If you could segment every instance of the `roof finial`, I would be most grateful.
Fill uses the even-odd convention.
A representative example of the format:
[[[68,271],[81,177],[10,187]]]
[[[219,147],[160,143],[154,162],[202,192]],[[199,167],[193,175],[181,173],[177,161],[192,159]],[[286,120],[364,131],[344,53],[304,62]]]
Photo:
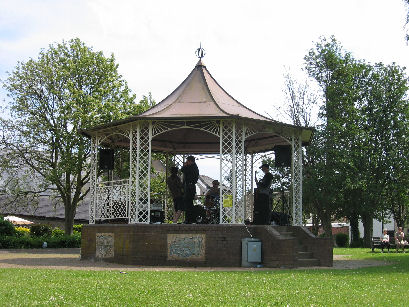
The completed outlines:
[[[201,43],[200,42],[200,47],[197,49],[195,53],[198,58],[201,59],[206,55],[204,54],[206,54],[204,49],[201,47]]]

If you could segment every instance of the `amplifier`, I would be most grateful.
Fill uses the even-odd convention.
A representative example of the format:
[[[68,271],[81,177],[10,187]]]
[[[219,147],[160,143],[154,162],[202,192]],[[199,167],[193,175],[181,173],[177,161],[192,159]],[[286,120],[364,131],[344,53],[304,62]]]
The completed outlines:
[[[150,213],[150,223],[164,223],[164,211],[162,210],[151,210]]]

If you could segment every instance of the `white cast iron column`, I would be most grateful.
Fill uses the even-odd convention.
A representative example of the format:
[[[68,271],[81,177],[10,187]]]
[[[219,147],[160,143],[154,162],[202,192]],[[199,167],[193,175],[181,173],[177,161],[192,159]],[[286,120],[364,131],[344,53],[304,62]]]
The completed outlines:
[[[90,157],[91,161],[90,168],[90,194],[89,217],[89,224],[95,224],[96,213],[97,203],[97,194],[96,196],[97,191],[96,187],[97,181],[97,174],[98,156],[97,151],[98,153],[98,146],[99,140],[98,136],[93,136],[91,139],[91,148]]]
[[[291,139],[292,151],[292,162],[291,166],[292,182],[292,192],[293,210],[292,214],[293,226],[302,226],[302,147],[301,136],[298,131],[294,131]]]
[[[137,123],[136,129],[133,129],[131,145],[132,144],[130,167],[131,176],[130,197],[131,200],[130,205],[130,223],[150,223],[150,178],[151,156],[152,123],[141,121]]]

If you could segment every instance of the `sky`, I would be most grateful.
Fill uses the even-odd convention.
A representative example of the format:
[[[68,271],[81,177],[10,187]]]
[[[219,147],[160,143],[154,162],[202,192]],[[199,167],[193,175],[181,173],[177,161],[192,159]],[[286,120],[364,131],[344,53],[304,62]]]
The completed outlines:
[[[278,120],[286,120],[275,110],[284,103],[283,87],[285,70],[300,77],[304,57],[321,35],[327,37],[333,35],[354,57],[371,62],[396,63],[403,66],[409,66],[409,48],[405,40],[406,9],[402,0],[298,0],[276,1],[271,0],[235,1],[211,0],[203,1],[77,0],[0,0],[0,79],[4,79],[19,61],[25,62],[30,58],[37,58],[41,48],[47,49],[50,44],[78,37],[95,51],[103,51],[106,56],[114,54],[119,65],[119,71],[139,100],[150,92],[157,103],[169,94],[186,78],[197,62],[195,51],[201,43],[206,52],[203,60],[211,74],[226,91],[241,103],[261,114],[270,116]],[[0,89],[0,101],[7,100],[5,91]]]

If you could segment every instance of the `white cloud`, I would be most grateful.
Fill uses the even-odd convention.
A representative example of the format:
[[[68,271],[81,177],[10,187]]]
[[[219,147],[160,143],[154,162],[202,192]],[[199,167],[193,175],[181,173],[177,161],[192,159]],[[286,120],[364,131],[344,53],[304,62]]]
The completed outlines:
[[[338,1],[332,0],[246,1],[242,0],[232,1],[209,0],[204,2],[190,1],[163,1],[61,0],[14,0],[0,2],[0,78],[4,78],[6,70],[11,70],[18,61],[25,61],[30,57],[36,58],[41,48],[47,48],[49,44],[77,37],[96,50],[101,50],[107,55],[114,53],[121,72],[139,98],[151,91],[157,101],[163,99],[181,83],[194,66],[197,60],[193,54],[201,41],[207,52],[204,61],[212,74],[229,93],[242,103],[260,113],[267,112],[274,116],[273,104],[280,105],[283,99],[282,93],[284,66],[290,67],[293,73],[303,66],[303,57],[321,35],[333,35],[350,51],[357,57],[373,62],[395,62],[402,65],[409,65],[408,50],[404,40],[405,9],[402,0],[350,0]],[[199,160],[201,172],[217,179],[219,171],[217,160]],[[0,99],[6,95],[0,91]]]
[[[51,43],[78,37],[96,50],[103,50],[106,56],[113,52],[116,56],[120,71],[138,97],[151,92],[156,100],[161,100],[183,81],[196,62],[194,51],[201,41],[207,52],[204,61],[212,74],[233,97],[256,111],[274,113],[270,104],[281,104],[284,66],[291,66],[293,70],[301,68],[304,56],[320,35],[335,35],[340,42],[357,57],[373,62],[382,61],[388,63],[393,61],[408,66],[407,48],[403,31],[405,12],[402,0],[384,1],[380,0],[344,1],[323,0],[305,1],[300,0],[284,1],[208,1],[204,2],[186,1],[114,1],[98,0],[80,1],[38,1],[1,1],[0,9],[5,17],[0,20],[0,45],[0,77],[4,76],[4,71],[12,69],[17,61],[24,61],[31,57],[36,57],[41,48],[46,48]]]

